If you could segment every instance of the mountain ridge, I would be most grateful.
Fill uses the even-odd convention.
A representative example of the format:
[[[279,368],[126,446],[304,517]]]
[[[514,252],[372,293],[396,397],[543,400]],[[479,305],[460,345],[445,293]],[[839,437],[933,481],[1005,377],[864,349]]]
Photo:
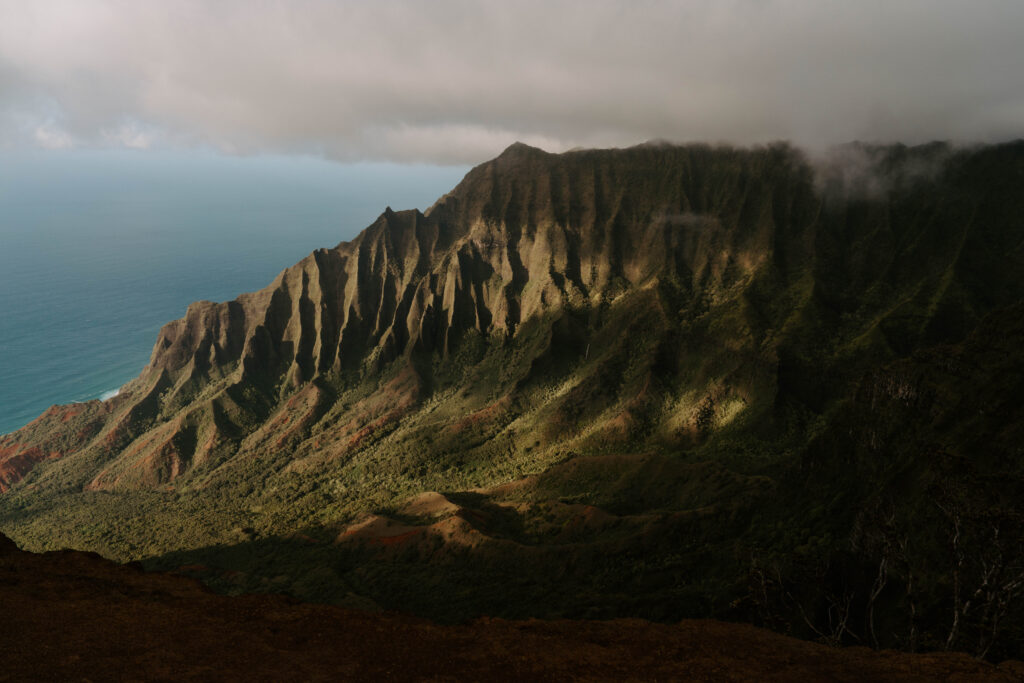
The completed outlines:
[[[265,289],[222,304],[199,302],[190,306],[185,317],[161,329],[149,364],[111,405],[116,406],[142,395],[133,415],[147,412],[141,408],[155,393],[171,390],[164,403],[185,404],[203,383],[237,374],[232,386],[246,384],[253,375],[277,371],[294,387],[326,373],[347,371],[360,361],[387,365],[409,348],[448,353],[459,336],[471,329],[485,335],[513,332],[521,320],[571,304],[594,303],[618,277],[628,283],[619,287],[639,286],[675,263],[658,262],[657,242],[668,232],[654,221],[635,245],[616,242],[624,227],[617,224],[622,198],[601,201],[613,179],[588,178],[594,185],[594,199],[577,208],[562,198],[561,208],[552,182],[530,164],[552,156],[524,145],[514,145],[496,159],[473,170],[448,197],[432,207],[429,217],[416,211],[386,211],[352,242],[317,251],[282,273]],[[662,210],[662,222],[680,222],[685,230],[699,232],[701,219],[687,207]],[[695,263],[694,279],[721,279],[726,263]],[[683,235],[663,253],[698,252],[700,235]],[[494,174],[510,171],[530,180],[527,189],[494,182]],[[230,398],[230,385],[220,407],[223,414],[237,411],[239,402]],[[182,468],[181,458],[169,457],[166,477],[175,478]],[[760,245],[756,244],[739,256],[748,272]],[[603,234],[571,229],[574,223],[604,225]],[[194,437],[204,445],[223,436],[219,428]],[[205,409],[216,426],[218,405]],[[673,194],[662,202],[690,203]],[[108,432],[109,442],[124,445]],[[553,212],[553,222],[542,216]],[[647,215],[658,209],[645,207]]]
[[[0,525],[33,550],[69,545],[169,567],[212,561],[246,575],[247,589],[285,588],[307,597],[359,595],[435,616],[459,619],[475,614],[748,618],[800,630],[799,613],[825,630],[838,574],[829,570],[868,523],[871,493],[897,491],[899,466],[943,482],[931,450],[901,437],[887,422],[900,404],[875,414],[861,403],[905,366],[934,377],[938,393],[963,391],[915,354],[952,344],[965,359],[987,357],[975,333],[1020,335],[1008,321],[1024,295],[1024,197],[1024,142],[965,150],[942,145],[849,148],[822,166],[786,144],[755,148],[654,145],[553,154],[518,144],[475,169],[426,212],[387,210],[354,240],[318,250],[282,272],[265,288],[224,303],[198,302],[160,331],[149,364],[116,398],[52,408],[22,430],[0,438]],[[1009,487],[1020,472],[1006,438],[940,404],[944,414],[974,426],[992,455],[939,428],[911,429],[984,470],[995,457]],[[894,515],[905,525],[924,518],[936,535],[922,558],[939,546],[946,521],[914,511],[933,493],[922,485]],[[430,491],[451,503],[443,519],[430,521],[408,511],[410,502]],[[478,590],[453,584],[443,606],[421,586],[445,584],[445,571]],[[416,541],[379,543],[368,530],[399,526]],[[755,587],[770,566],[779,567],[778,595]],[[876,445],[848,437],[878,421]],[[404,577],[385,568],[397,555],[411,559]],[[870,580],[850,578],[855,594],[870,597]],[[927,599],[934,607],[945,578],[933,577]],[[889,644],[913,648],[917,627]],[[480,589],[498,576],[505,584],[499,595]],[[534,563],[515,576],[504,573],[515,562]],[[346,534],[369,540],[361,544],[334,543]],[[313,546],[296,545],[296,533],[317,540]],[[907,607],[890,588],[891,610]],[[301,569],[284,556],[308,558]],[[907,418],[926,426],[927,412]],[[270,577],[297,575],[281,586]]]

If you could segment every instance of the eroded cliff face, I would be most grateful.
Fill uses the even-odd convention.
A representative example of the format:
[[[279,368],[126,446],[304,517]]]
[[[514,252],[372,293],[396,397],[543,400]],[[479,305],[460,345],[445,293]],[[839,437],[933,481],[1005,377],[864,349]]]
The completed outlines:
[[[527,458],[536,463],[585,444],[655,440],[683,447],[701,442],[711,431],[774,413],[788,400],[817,408],[864,369],[858,358],[901,355],[924,341],[962,337],[982,313],[1019,298],[1020,227],[1013,222],[1015,175],[1021,166],[1019,145],[957,154],[945,147],[871,149],[873,178],[848,180],[834,163],[816,174],[803,155],[785,146],[753,150],[660,146],[554,155],[516,143],[494,160],[478,167],[426,212],[387,210],[353,241],[317,251],[282,273],[266,288],[225,303],[198,302],[160,331],[148,366],[112,401],[54,408],[27,427],[0,440],[0,485],[7,489],[40,463],[76,458],[75,476],[89,489],[160,487],[242,456],[268,450],[321,458],[338,458],[364,447],[458,383],[467,394],[446,418],[457,422],[483,411],[500,414],[482,429],[484,441],[515,433],[513,448],[538,447],[548,455]],[[70,469],[57,467],[63,485],[70,485]]]
[[[477,169],[426,213],[388,210],[353,241],[317,251],[279,275],[267,288],[226,303],[199,302],[160,331],[149,365],[111,403],[86,407],[88,417],[47,416],[5,440],[5,486],[17,480],[41,459],[88,452],[99,468],[85,485],[94,489],[165,486],[192,471],[262,448],[294,449],[315,431],[320,448],[347,451],[365,441],[364,433],[400,419],[437,388],[438,379],[428,366],[447,361],[458,375],[474,365],[452,358],[459,348],[480,343],[494,351],[515,347],[524,322],[539,327],[525,352],[543,364],[545,353],[606,360],[565,391],[609,391],[612,396],[595,407],[594,416],[623,397],[615,389],[627,351],[618,337],[627,329],[609,329],[602,319],[618,316],[618,323],[638,324],[639,346],[660,348],[660,357],[638,361],[674,366],[677,320],[696,319],[743,296],[758,276],[779,278],[784,284],[806,276],[814,262],[814,222],[821,202],[814,196],[810,170],[797,153],[784,147],[753,151],[664,147],[554,155],[519,144]],[[648,370],[626,398],[645,404],[681,399],[674,387],[652,388],[661,380]],[[526,365],[496,380],[477,378],[496,399],[518,393],[531,368]],[[404,376],[380,382],[355,410],[338,409],[347,388],[379,378],[388,371]],[[663,410],[653,417],[645,406],[640,420],[694,433],[691,416]],[[724,341],[740,353],[756,354],[766,339],[741,332]],[[544,441],[561,441],[565,409],[588,408],[556,405]],[[741,383],[729,389],[714,388],[730,405],[749,401],[754,388]],[[629,404],[612,416],[628,436],[637,411]],[[35,450],[59,431],[62,445],[72,431],[81,436],[58,448]],[[732,364],[770,375],[771,368],[751,359]],[[746,382],[770,386],[767,375]],[[367,407],[376,401],[388,402],[388,410]],[[700,382],[686,391],[708,393]]]
[[[496,159],[478,167],[427,212],[387,210],[353,241],[317,251],[282,273],[266,288],[225,303],[198,302],[161,330],[148,366],[112,401],[54,409],[1,442],[0,485],[6,489],[42,462],[76,456],[87,489],[159,487],[241,456],[271,450],[336,458],[357,450],[457,382],[480,395],[446,417],[458,420],[505,403],[484,439],[497,439],[504,430],[553,454],[581,441],[656,439],[683,446],[701,441],[710,431],[778,409],[780,382],[787,399],[820,404],[832,389],[822,385],[855,379],[833,375],[834,358],[901,354],[924,339],[962,336],[980,314],[1019,295],[1020,285],[1010,277],[1020,238],[1007,207],[990,216],[989,205],[1003,188],[981,184],[971,171],[989,172],[1002,159],[1019,172],[1019,149],[1008,148],[955,155],[947,148],[873,150],[875,180],[869,193],[831,166],[817,175],[801,154],[785,146],[754,150],[660,146],[554,155],[516,143]],[[922,167],[923,159],[937,168],[928,174],[899,172]],[[858,372],[856,361],[836,373]]]
[[[161,332],[145,377],[165,369],[177,384],[240,361],[246,372],[282,372],[296,385],[325,374],[343,372],[369,362],[386,363],[413,349],[446,354],[469,329],[488,335],[511,335],[522,321],[571,307],[590,306],[657,280],[669,281],[687,293],[711,298],[737,285],[743,286],[772,255],[777,230],[789,240],[810,228],[817,202],[811,192],[808,168],[787,148],[755,152],[676,148],[552,155],[517,144],[495,160],[473,170],[460,185],[426,212],[389,210],[352,242],[318,251],[282,273],[267,289],[218,306],[201,302]],[[809,243],[790,256],[803,266],[811,255]]]

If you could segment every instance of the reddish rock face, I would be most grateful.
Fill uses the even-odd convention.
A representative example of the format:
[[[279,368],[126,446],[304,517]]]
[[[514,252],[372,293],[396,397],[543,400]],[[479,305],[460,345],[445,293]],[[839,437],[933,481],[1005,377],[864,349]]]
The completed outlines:
[[[0,493],[5,492],[41,462],[71,454],[90,441],[100,430],[110,411],[110,406],[97,400],[61,406],[55,404],[24,428],[13,434],[0,435]]]
[[[31,446],[26,444],[14,442],[4,446],[0,446],[0,493],[6,492],[11,486],[21,480],[23,476],[38,463],[49,458],[60,457],[61,453],[57,451],[48,453],[36,446]]]
[[[1022,670],[1020,662],[995,667],[960,654],[910,654],[853,649],[832,649],[747,626],[711,621],[685,621],[673,626],[626,619],[604,622],[479,620],[463,626],[445,626],[395,614],[375,614],[300,603],[277,596],[215,597],[193,580],[166,574],[150,574],[106,561],[95,555],[68,551],[35,555],[23,552],[0,534],[0,602],[3,606],[3,680],[281,680],[879,680],[910,681],[940,680],[1013,681]]]

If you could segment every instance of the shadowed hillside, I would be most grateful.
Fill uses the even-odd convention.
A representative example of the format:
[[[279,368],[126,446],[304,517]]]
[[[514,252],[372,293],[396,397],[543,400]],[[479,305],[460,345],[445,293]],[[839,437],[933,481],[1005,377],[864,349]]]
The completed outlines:
[[[913,655],[863,650],[834,650],[746,626],[710,621],[663,625],[634,620],[603,622],[481,620],[464,626],[443,626],[394,614],[383,615],[298,603],[276,596],[221,597],[210,594],[188,579],[123,568],[92,555],[70,552],[30,555],[0,536],[0,600],[5,607],[3,631],[5,650],[0,680],[267,680],[566,680],[752,680],[972,680],[1013,681],[1023,669],[1018,661],[995,667],[959,654]]]

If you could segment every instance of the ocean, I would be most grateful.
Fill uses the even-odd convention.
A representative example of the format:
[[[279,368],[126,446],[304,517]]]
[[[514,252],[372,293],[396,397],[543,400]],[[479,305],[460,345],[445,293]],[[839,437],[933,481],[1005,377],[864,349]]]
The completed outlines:
[[[210,152],[40,151],[0,154],[0,434],[19,429],[51,405],[108,397],[146,365],[160,326],[183,315],[189,302],[202,299],[222,301],[267,285],[277,273],[314,251],[352,238],[388,207],[425,209],[457,183],[469,168],[375,163],[340,164],[308,157],[231,157]]]

